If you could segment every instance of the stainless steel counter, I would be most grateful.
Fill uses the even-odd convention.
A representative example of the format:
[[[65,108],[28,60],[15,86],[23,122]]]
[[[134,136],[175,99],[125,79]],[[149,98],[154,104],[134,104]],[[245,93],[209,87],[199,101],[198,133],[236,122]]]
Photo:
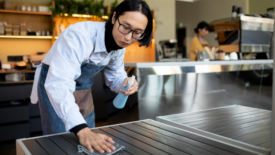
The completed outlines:
[[[270,110],[271,110],[272,98],[272,76],[273,60],[241,60],[237,61],[220,61],[198,62],[165,62],[143,63],[125,63],[125,67],[132,67],[136,68],[137,80],[139,84],[138,98],[139,114],[139,119],[154,119],[158,116],[169,115],[177,113],[187,112],[232,105],[242,105]]]

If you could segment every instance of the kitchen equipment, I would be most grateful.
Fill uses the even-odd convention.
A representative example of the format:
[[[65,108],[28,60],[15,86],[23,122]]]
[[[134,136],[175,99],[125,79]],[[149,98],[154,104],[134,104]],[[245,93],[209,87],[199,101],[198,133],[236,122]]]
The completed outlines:
[[[27,35],[27,30],[26,23],[21,23],[20,26],[20,35],[25,36]]]
[[[235,6],[232,6],[232,16],[233,18],[237,17],[237,6],[233,5]]]
[[[228,54],[226,54],[224,58],[224,60],[230,60],[230,58]]]
[[[213,21],[209,24],[215,26],[215,33],[217,33],[217,37],[219,44],[219,48],[223,50],[228,53],[233,52],[238,52],[240,59],[249,53],[255,53],[259,54],[262,53],[270,56],[272,49],[271,43],[272,45],[272,38],[274,26],[274,19],[265,18],[259,17],[252,17],[243,15],[235,18],[227,18]],[[240,14],[242,9],[238,9]]]
[[[198,50],[196,50],[197,56],[197,61],[209,61],[210,57],[209,59],[209,54],[206,52],[202,51],[198,52]]]
[[[238,56],[236,52],[232,52],[231,54],[230,52],[230,60],[238,60]]]
[[[35,6],[33,6],[32,9],[33,12],[37,12],[37,7]]]
[[[10,74],[6,74],[5,77],[6,81],[22,81],[23,79],[23,73],[12,73]]]
[[[211,52],[209,48],[210,47],[205,46],[204,48],[205,50],[208,54],[210,59],[213,60],[214,60],[215,54],[218,50],[218,48],[214,47],[211,48]]]
[[[4,22],[0,22],[0,35],[4,35],[5,33],[5,27],[6,23]]]
[[[31,6],[27,6],[26,10],[30,12],[32,11],[32,10]]]
[[[175,39],[170,39],[168,40],[163,40],[159,41],[160,46],[163,52],[162,55],[163,58],[176,58],[177,56],[177,40]]]
[[[11,64],[2,64],[2,69],[12,69]]]
[[[21,11],[26,11],[26,6],[22,5],[21,7]]]
[[[225,52],[223,50],[219,50],[218,53],[218,60],[224,60],[225,58]]]
[[[17,62],[15,66],[16,69],[26,69],[27,64],[25,63],[27,62],[22,61],[21,62]]]
[[[238,17],[239,16],[245,15],[243,13],[243,11],[242,7],[238,7],[237,10]]]
[[[12,25],[6,24],[5,27],[5,34],[8,35],[12,35]]]
[[[274,8],[273,6],[273,8],[269,8],[267,9],[267,13],[269,17],[269,18],[273,19],[275,15]]]
[[[13,35],[17,35],[17,37],[20,33],[20,25],[14,24],[13,23],[12,28]]]

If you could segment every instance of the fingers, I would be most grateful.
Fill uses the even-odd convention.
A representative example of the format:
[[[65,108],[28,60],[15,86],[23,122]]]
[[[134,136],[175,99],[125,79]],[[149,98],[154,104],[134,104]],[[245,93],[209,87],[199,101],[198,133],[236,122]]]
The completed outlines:
[[[99,152],[100,153],[104,153],[105,151],[109,153],[116,149],[113,145],[109,144],[115,142],[109,137],[103,134],[94,133],[89,130],[85,131],[84,129],[83,132],[78,135],[79,136],[79,140],[80,144],[87,148],[88,151],[93,153],[94,151],[95,150]]]
[[[104,151],[99,145],[95,144],[94,146],[93,144],[93,148],[99,152],[100,153],[104,153]]]
[[[138,87],[138,85],[137,81],[135,81],[132,87],[127,90],[129,92],[135,91],[133,92],[137,91]]]
[[[125,95],[127,95],[127,91],[120,89],[118,90],[123,93]]]
[[[93,153],[94,151],[90,145],[89,145],[85,148],[87,148],[89,152]]]
[[[106,136],[105,139],[106,141],[111,143],[115,143],[112,138]]]
[[[126,87],[128,82],[130,78],[126,78],[123,83],[123,87]]]
[[[130,91],[129,90],[125,91],[121,89],[119,91],[123,93],[123,94],[127,96],[127,95],[131,95],[138,91],[138,88],[135,89]]]
[[[107,152],[110,153],[111,151],[112,150],[108,147],[106,146],[108,145],[102,144],[101,143],[101,148]]]
[[[106,142],[106,146],[110,149],[112,150],[116,150],[116,148],[112,145],[111,144]]]
[[[100,153],[104,153],[105,151],[109,153],[116,149],[114,146],[107,142],[103,140],[102,142],[101,140],[99,141],[98,142],[93,144],[92,147]]]
[[[138,91],[138,84],[136,80],[135,81],[132,87],[127,90],[127,91],[120,89],[119,91],[123,93],[125,95],[129,95],[133,94]]]

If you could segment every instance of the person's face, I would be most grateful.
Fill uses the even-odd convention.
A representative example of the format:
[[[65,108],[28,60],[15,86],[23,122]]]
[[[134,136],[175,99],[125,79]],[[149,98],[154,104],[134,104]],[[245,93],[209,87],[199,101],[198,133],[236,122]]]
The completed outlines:
[[[209,33],[209,31],[205,28],[201,29],[199,29],[199,36],[203,38],[205,38]]]
[[[145,31],[148,21],[147,17],[145,15],[138,11],[128,11],[118,17],[118,19],[115,19],[115,16],[116,12],[114,12],[112,20],[112,24],[114,24],[112,33],[115,41],[117,45],[123,48],[125,48],[134,43],[139,40],[133,37],[132,37],[135,32],[135,36],[141,34],[143,34]],[[129,30],[133,30],[135,31],[134,33],[133,31],[127,34],[125,34],[118,30],[120,25],[120,31],[122,28],[131,31]]]

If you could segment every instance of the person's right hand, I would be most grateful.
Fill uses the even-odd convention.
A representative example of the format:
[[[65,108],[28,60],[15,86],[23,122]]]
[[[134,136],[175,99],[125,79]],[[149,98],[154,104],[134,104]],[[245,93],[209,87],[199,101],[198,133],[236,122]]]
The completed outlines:
[[[115,142],[109,137],[105,135],[92,132],[88,127],[81,130],[77,133],[77,135],[79,138],[79,140],[80,144],[87,148],[90,152],[94,152],[93,148],[94,149],[96,150],[100,153],[104,153],[105,151],[109,153],[116,149],[113,145],[109,144]],[[111,143],[108,143],[109,142]]]

